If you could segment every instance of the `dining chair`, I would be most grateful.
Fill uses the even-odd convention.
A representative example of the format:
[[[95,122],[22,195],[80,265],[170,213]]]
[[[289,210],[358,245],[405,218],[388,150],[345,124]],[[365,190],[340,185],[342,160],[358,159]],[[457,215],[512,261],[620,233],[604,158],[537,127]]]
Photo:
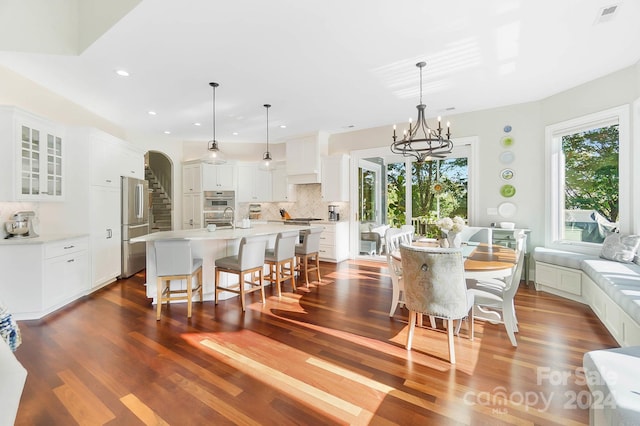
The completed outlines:
[[[423,314],[446,320],[450,364],[456,364],[454,342],[454,320],[461,320],[469,316],[469,338],[473,341],[474,334],[473,313],[474,295],[467,289],[464,274],[464,261],[461,250],[457,249],[418,247],[401,244],[400,248],[405,295],[405,304],[409,311],[409,328],[406,344],[407,350],[411,350],[414,331],[418,314]]]
[[[459,233],[460,235],[461,241],[465,242],[467,241],[478,242],[488,244],[493,244],[492,228],[486,227],[479,227],[467,226]]]
[[[405,224],[400,226],[400,230],[404,233],[406,234],[406,240],[407,244],[411,244],[413,240],[415,232],[415,227],[409,224]]]
[[[268,238],[263,236],[254,236],[252,237],[243,237],[240,242],[238,255],[224,257],[215,260],[215,303],[217,306],[219,293],[228,291],[239,295],[243,313],[245,310],[245,294],[260,290],[261,296],[261,302],[265,304],[264,285],[264,278],[265,250]],[[238,283],[227,287],[221,285],[220,276],[222,272],[230,274],[234,274],[238,276]],[[250,275],[250,279],[246,280],[247,273]],[[249,284],[249,289],[245,288]]]
[[[157,320],[160,320],[162,303],[166,302],[168,306],[171,301],[187,300],[187,317],[191,319],[192,311],[192,298],[194,290],[199,293],[199,300],[203,301],[202,274],[202,259],[194,258],[192,254],[191,245],[189,240],[163,240],[154,242],[156,265],[157,287]],[[171,280],[186,280],[185,288],[171,288]],[[194,288],[193,281],[194,276],[197,278],[197,284]]]
[[[392,257],[392,252],[399,250],[402,239],[402,230],[399,228],[388,228],[385,233],[385,252],[389,271],[392,283],[392,300],[389,315],[392,318],[398,305],[404,306],[404,288],[402,280],[402,266],[400,261]]]
[[[516,240],[516,264],[512,270],[512,274],[504,280],[496,279],[467,280],[467,286],[474,296],[474,306],[475,318],[488,321],[492,323],[503,323],[512,346],[517,347],[517,343],[515,335],[518,330],[514,299],[520,284],[522,271],[525,260],[524,253],[525,255],[526,234],[522,231],[517,231],[513,234]]]
[[[272,249],[267,248],[265,252],[265,263],[269,268],[269,274],[265,276],[265,280],[276,285],[278,297],[281,297],[281,283],[290,279],[292,283],[292,287],[294,292],[296,291],[294,272],[295,264],[295,248],[299,235],[299,231],[288,231],[281,232],[277,235],[274,248]]]
[[[303,240],[302,244],[296,244],[295,248],[296,262],[296,269],[300,277],[304,270],[305,286],[309,287],[309,271],[315,271],[317,276],[317,281],[321,281],[320,273],[319,256],[320,235],[324,228],[322,227],[313,227],[307,230],[303,230],[301,233]]]

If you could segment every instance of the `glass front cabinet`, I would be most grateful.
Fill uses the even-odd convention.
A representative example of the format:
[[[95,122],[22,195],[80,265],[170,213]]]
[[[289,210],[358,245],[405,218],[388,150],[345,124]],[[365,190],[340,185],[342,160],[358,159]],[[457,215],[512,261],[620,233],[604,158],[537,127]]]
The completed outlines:
[[[13,182],[11,193],[2,192],[2,201],[55,201],[64,199],[64,140],[62,127],[17,108],[9,107],[3,107],[1,113],[2,117],[0,127],[0,131],[4,137],[3,145],[14,144],[8,152],[14,151],[14,155],[5,157],[2,164],[6,171],[12,170],[12,176],[3,176]],[[4,188],[9,191],[9,184]]]

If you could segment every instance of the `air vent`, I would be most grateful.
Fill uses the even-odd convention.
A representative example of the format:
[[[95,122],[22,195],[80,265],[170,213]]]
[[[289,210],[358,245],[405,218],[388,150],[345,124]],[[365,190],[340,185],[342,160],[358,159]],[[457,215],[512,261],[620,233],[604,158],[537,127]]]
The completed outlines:
[[[599,11],[596,20],[595,24],[611,21],[616,14],[619,8],[619,4],[614,4],[601,8]]]

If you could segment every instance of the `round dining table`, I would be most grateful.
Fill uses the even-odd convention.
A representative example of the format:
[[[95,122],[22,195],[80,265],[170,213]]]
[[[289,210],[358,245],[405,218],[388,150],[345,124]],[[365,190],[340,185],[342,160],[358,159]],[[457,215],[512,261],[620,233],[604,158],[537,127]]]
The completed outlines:
[[[514,249],[498,245],[492,245],[484,243],[469,242],[463,243],[460,249],[465,259],[464,265],[465,269],[465,277],[470,279],[497,278],[504,278],[511,275],[516,262],[516,253]],[[419,241],[413,241],[412,246],[421,247],[429,247],[438,248],[437,242],[432,241]],[[396,261],[401,262],[400,250],[397,250],[391,253],[391,257]]]

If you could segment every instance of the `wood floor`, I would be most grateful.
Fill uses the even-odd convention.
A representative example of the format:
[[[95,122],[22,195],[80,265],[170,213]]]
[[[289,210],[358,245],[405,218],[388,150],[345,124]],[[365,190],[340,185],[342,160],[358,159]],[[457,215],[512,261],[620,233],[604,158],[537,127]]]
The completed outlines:
[[[187,321],[184,303],[164,308],[159,323],[144,290],[145,273],[117,282],[41,320],[20,322],[23,342],[15,354],[29,372],[16,425],[109,425],[336,424],[410,425],[453,424],[588,424],[587,389],[580,369],[584,352],[617,345],[588,307],[522,286],[516,300],[520,329],[517,348],[512,347],[502,325],[476,323],[476,339],[469,341],[464,325],[456,341],[457,366],[449,365],[445,332],[417,328],[411,353],[404,349],[407,310],[398,309],[394,318],[388,318],[392,287],[384,264],[365,261],[348,261],[337,265],[322,263],[322,282],[292,293],[288,282],[280,301],[269,287],[267,305],[260,305],[258,293],[249,294],[246,314],[242,314],[237,298],[221,301],[216,308],[213,302],[195,303],[191,320]]]

